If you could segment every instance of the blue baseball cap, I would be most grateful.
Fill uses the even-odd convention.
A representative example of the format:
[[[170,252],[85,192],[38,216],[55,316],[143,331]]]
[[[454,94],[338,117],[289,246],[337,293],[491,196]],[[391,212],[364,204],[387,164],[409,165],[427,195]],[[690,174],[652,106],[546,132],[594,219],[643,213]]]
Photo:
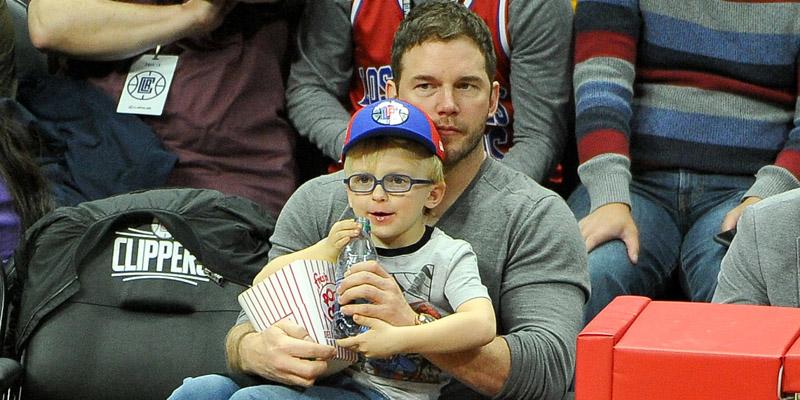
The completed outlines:
[[[343,158],[353,145],[365,139],[373,137],[400,137],[420,143],[432,153],[444,161],[444,147],[440,136],[435,126],[426,113],[406,102],[395,99],[386,99],[369,105],[356,112],[350,119],[342,152]]]

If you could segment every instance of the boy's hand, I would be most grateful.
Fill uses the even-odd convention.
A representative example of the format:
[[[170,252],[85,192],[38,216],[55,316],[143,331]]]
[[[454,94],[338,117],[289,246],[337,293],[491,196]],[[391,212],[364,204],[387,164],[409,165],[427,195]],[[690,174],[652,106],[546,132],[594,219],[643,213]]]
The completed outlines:
[[[360,225],[354,220],[350,219],[336,222],[331,228],[328,236],[319,241],[316,245],[325,259],[335,262],[342,248],[349,243],[352,238],[357,237],[360,231]]]
[[[357,315],[353,315],[354,320],[357,324],[369,327],[368,331],[357,336],[336,340],[337,345],[348,348],[351,350],[361,353],[370,358],[386,358],[401,353],[406,352],[403,347],[404,339],[400,328],[391,325],[378,319]]]

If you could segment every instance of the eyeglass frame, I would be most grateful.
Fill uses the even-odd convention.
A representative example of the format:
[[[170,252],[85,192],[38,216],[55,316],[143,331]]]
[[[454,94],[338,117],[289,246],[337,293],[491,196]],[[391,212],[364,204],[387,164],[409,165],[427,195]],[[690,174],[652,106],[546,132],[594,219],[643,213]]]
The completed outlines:
[[[396,194],[407,193],[412,190],[414,185],[421,184],[433,184],[435,181],[428,179],[417,179],[405,174],[390,173],[385,175],[380,179],[369,173],[355,173],[342,180],[349,190],[358,194],[368,194],[373,192],[379,184],[383,188],[384,192],[391,194]],[[392,190],[388,190],[384,184],[384,180],[388,177],[400,177],[409,179],[410,183],[407,189],[402,191]],[[368,190],[355,190],[351,187],[350,180],[358,176],[367,176],[373,178],[373,186]]]

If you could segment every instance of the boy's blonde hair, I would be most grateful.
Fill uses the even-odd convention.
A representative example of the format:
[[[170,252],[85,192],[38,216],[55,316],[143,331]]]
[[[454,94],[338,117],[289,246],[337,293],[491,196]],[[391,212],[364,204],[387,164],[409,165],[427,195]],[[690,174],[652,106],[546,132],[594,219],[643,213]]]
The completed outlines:
[[[362,160],[370,167],[377,165],[383,152],[389,149],[399,149],[404,151],[410,160],[415,161],[427,178],[438,184],[444,181],[443,163],[439,158],[418,142],[397,137],[378,137],[364,140],[356,144],[349,149],[344,160],[344,169],[347,174],[352,173],[352,164],[353,160],[358,159]]]

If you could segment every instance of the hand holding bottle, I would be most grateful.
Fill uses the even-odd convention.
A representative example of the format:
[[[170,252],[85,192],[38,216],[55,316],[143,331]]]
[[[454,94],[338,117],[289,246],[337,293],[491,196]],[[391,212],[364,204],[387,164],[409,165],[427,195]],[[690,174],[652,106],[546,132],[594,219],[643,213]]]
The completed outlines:
[[[337,262],[339,255],[344,247],[354,238],[359,237],[361,227],[355,220],[349,219],[336,222],[330,229],[328,236],[318,242],[319,250],[323,258],[333,263]]]

